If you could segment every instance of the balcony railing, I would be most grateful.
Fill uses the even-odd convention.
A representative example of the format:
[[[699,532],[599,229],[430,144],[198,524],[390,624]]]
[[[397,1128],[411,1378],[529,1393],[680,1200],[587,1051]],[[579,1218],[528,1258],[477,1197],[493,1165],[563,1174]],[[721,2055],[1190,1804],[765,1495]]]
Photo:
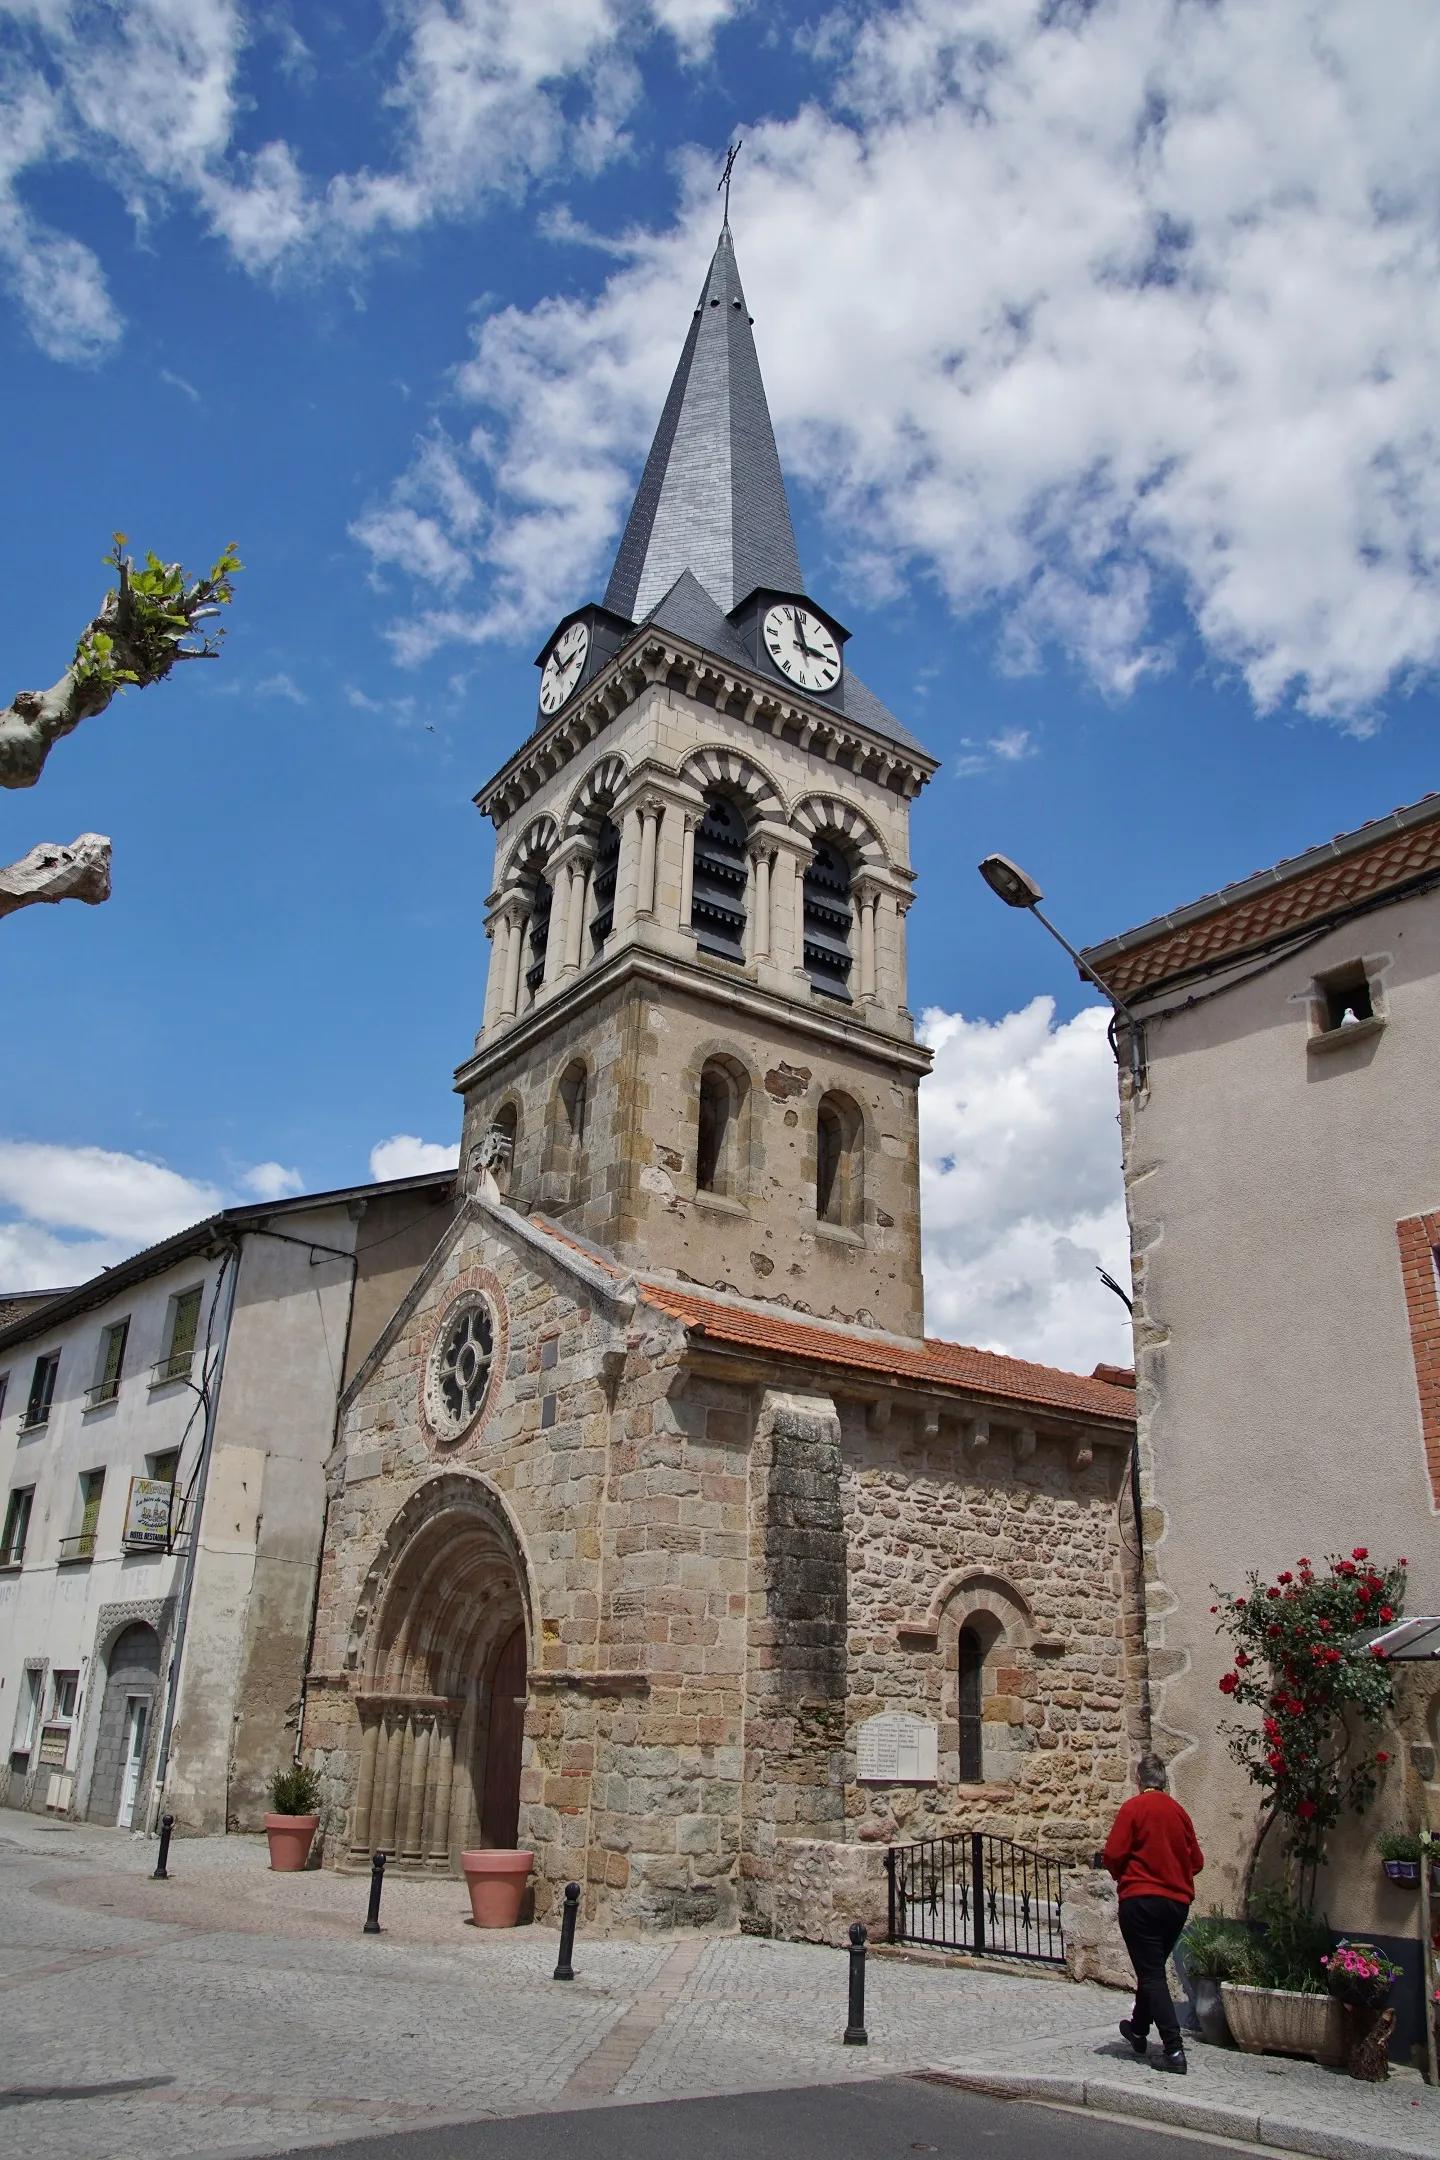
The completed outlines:
[[[23,1540],[0,1548],[0,1568],[19,1568],[23,1563],[25,1546]]]
[[[171,1354],[150,1366],[150,1387],[159,1387],[175,1381],[189,1380],[195,1353],[191,1350]]]
[[[96,1532],[84,1532],[61,1540],[58,1555],[59,1562],[63,1564],[90,1560],[94,1556],[96,1545]]]
[[[85,1391],[85,1409],[91,1409],[115,1401],[119,1391],[119,1378],[99,1381]]]
[[[27,1409],[22,1418],[19,1430],[24,1434],[44,1427],[49,1423],[50,1407],[48,1404]]]

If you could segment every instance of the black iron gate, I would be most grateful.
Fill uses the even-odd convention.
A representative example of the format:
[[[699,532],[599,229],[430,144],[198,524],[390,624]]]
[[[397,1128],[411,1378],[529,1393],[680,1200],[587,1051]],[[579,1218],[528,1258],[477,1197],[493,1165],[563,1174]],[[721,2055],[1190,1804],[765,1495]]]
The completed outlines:
[[[1059,1963],[1064,1959],[1061,1907],[1063,1868],[1059,1860],[1004,1839],[976,1832],[888,1848],[889,1940]]]

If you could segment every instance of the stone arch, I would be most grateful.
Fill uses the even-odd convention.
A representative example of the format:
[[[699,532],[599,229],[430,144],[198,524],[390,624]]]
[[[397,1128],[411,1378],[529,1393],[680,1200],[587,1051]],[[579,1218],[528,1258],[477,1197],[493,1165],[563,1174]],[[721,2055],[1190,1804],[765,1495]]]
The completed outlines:
[[[1032,1686],[1033,1614],[1022,1594],[1001,1576],[971,1569],[954,1575],[943,1586],[932,1607],[937,1627],[942,1676],[942,1738],[956,1783],[1015,1784],[1032,1744],[1025,1710]]]
[[[347,1841],[353,1860],[379,1849],[410,1872],[454,1872],[459,1851],[479,1843],[516,1842],[524,1708],[535,1609],[531,1571],[521,1536],[502,1498],[489,1481],[475,1474],[447,1472],[428,1480],[396,1514],[361,1592],[353,1644],[364,1682],[354,1698],[360,1725],[359,1770]]]
[[[517,839],[507,856],[503,873],[498,882],[502,890],[540,878],[557,844],[558,832],[555,819],[547,813],[534,818]]]
[[[851,869],[862,866],[876,871],[890,867],[888,850],[873,823],[852,804],[839,797],[816,794],[805,797],[796,804],[790,819],[791,825],[816,844],[830,837],[852,858]]]
[[[602,821],[607,817],[628,781],[628,770],[623,759],[614,753],[608,754],[591,767],[572,794],[561,821],[561,828],[567,839],[584,834],[593,837]]]
[[[681,778],[690,781],[704,795],[718,793],[728,796],[742,806],[750,818],[770,817],[785,818],[786,810],[783,794],[771,776],[760,765],[727,746],[711,745],[689,753],[680,767]]]

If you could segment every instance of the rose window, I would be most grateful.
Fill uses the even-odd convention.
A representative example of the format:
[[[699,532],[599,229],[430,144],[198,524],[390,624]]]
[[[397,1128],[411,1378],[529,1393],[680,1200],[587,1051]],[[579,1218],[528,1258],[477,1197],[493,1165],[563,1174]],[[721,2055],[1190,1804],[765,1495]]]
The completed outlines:
[[[490,1309],[482,1297],[468,1301],[448,1319],[432,1354],[427,1390],[432,1424],[445,1438],[457,1438],[469,1427],[484,1403],[492,1367],[494,1331]]]

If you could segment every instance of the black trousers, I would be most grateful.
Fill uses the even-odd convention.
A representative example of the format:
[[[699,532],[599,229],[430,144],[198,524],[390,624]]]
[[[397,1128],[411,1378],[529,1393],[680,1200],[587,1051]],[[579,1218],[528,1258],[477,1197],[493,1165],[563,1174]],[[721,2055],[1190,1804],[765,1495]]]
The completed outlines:
[[[1153,2024],[1167,2053],[1182,2046],[1176,2010],[1164,1971],[1170,1955],[1186,1923],[1189,1910],[1188,1904],[1160,1896],[1140,1895],[1119,1900],[1119,1926],[1136,1975],[1136,1992],[1132,2023],[1137,2036],[1146,2037]]]

